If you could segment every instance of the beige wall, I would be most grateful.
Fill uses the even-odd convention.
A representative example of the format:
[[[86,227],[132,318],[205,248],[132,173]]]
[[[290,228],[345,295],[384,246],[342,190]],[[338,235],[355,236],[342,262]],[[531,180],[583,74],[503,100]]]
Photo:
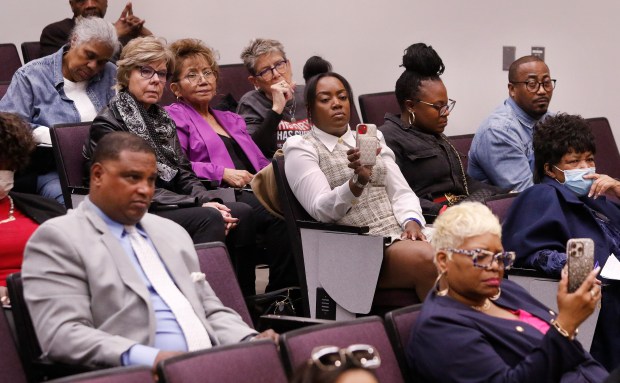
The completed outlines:
[[[395,81],[403,70],[399,66],[403,49],[412,43],[422,41],[432,45],[442,57],[447,68],[443,77],[450,97],[457,101],[446,132],[450,135],[474,132],[482,119],[506,97],[507,73],[501,70],[502,45],[517,46],[517,57],[528,54],[531,46],[546,46],[546,62],[558,84],[551,105],[552,110],[581,114],[585,117],[606,116],[611,122],[616,140],[620,142],[620,99],[617,95],[620,81],[616,71],[620,61],[618,16],[620,12],[620,2],[613,0],[591,2],[564,0],[523,0],[519,1],[473,0],[416,1],[412,0],[278,0],[241,0],[215,1],[185,0],[168,1],[150,0],[133,0],[135,13],[146,19],[148,28],[171,41],[183,37],[201,38],[220,52],[220,63],[238,63],[240,50],[253,37],[270,37],[282,40],[294,65],[295,79],[301,83],[301,68],[306,58],[313,54],[319,54],[331,61],[335,69],[349,79],[356,94],[393,90]],[[0,27],[0,42],[15,42],[38,40],[42,28],[48,23],[70,16],[68,0],[45,0],[33,1],[1,0]],[[109,0],[108,20],[114,21],[125,3],[120,0]]]

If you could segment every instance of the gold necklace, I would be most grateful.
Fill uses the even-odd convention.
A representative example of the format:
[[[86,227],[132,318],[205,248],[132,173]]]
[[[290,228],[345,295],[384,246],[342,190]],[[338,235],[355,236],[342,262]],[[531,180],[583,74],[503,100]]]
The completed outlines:
[[[458,160],[461,171],[462,178],[466,196],[469,196],[469,192],[468,187],[465,170],[460,157],[459,153],[456,149],[445,136],[445,135],[441,134],[440,137],[449,145],[453,152],[456,156]]]
[[[6,195],[9,199],[10,205],[8,218],[4,219],[5,220],[0,220],[0,224],[2,224],[10,222],[15,221],[14,212],[14,204],[13,200],[10,196]]]
[[[485,301],[482,305],[478,306],[473,305],[471,306],[470,307],[477,311],[484,312],[488,310],[491,306],[491,302],[489,299],[485,299]]]

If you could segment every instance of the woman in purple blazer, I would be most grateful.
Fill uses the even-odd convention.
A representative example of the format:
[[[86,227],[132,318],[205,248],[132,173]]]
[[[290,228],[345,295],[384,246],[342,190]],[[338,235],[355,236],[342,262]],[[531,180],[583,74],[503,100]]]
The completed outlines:
[[[199,40],[189,39],[182,39],[169,46],[175,56],[176,63],[171,84],[171,89],[179,101],[165,108],[176,124],[180,143],[190,162],[195,173],[200,177],[219,181],[221,186],[242,188],[249,184],[255,173],[270,164],[247,132],[244,118],[234,113],[210,109],[210,103],[216,94],[218,73],[218,68],[213,51]],[[266,251],[270,267],[268,291],[298,285],[296,272],[284,221],[270,214],[260,203],[252,192],[242,191],[237,197],[237,201],[249,204],[254,210],[258,229],[264,233]]]

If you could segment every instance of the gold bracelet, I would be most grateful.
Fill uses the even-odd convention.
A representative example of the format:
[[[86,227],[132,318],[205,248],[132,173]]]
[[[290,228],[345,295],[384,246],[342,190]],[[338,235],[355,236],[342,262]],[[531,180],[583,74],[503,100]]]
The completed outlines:
[[[574,335],[571,337],[567,331],[563,328],[561,326],[555,319],[551,319],[550,323],[561,335],[571,340],[574,340],[578,333],[578,329],[575,329]]]

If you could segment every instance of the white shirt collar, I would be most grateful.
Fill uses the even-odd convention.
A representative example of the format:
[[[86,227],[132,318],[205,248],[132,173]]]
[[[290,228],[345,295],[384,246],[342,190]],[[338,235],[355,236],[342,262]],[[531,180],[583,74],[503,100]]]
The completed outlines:
[[[355,137],[349,126],[347,126],[347,131],[340,138],[325,132],[313,125],[312,128],[312,132],[318,140],[322,142],[331,153],[338,143],[343,143],[351,148],[354,148],[356,143],[355,141]]]

